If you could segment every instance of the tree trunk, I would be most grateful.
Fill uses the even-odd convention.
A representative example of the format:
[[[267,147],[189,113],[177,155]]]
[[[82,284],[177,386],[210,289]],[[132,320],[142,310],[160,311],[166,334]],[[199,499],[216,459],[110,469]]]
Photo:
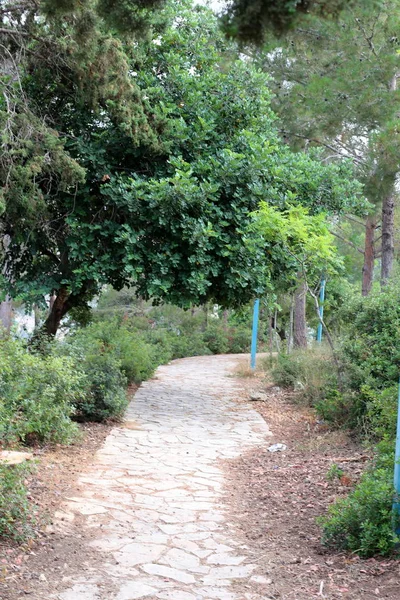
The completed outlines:
[[[375,216],[367,216],[366,223],[364,254],[364,262],[362,270],[362,296],[367,296],[370,292],[372,287],[375,255],[375,240],[376,218]]]
[[[293,344],[294,348],[307,348],[307,335],[306,312],[306,296],[307,288],[305,282],[301,282],[295,291],[294,298],[294,309]]]
[[[289,330],[287,344],[287,351],[288,355],[291,352],[293,344],[293,335],[294,313],[294,297],[292,297],[291,300],[290,307],[289,326]]]
[[[9,333],[11,329],[12,321],[12,302],[11,298],[7,295],[5,300],[0,303],[0,321],[2,326],[7,333]]]
[[[57,294],[53,291],[51,295],[50,294],[49,303],[49,310],[51,311],[53,308],[54,303],[57,297]]]
[[[41,330],[41,333],[45,333],[48,337],[53,337],[56,335],[62,319],[71,307],[70,297],[71,297],[66,287],[61,287],[58,291],[48,315]]]
[[[223,327],[225,332],[227,331],[228,327],[228,310],[224,310],[223,313],[223,321],[224,325]]]
[[[387,195],[383,202],[382,209],[382,246],[381,269],[381,286],[385,286],[387,284],[392,272],[394,257],[394,223],[395,201],[395,191],[394,189]]]
[[[36,304],[33,305],[34,319],[34,324],[36,330],[40,325],[41,316],[39,306]]]

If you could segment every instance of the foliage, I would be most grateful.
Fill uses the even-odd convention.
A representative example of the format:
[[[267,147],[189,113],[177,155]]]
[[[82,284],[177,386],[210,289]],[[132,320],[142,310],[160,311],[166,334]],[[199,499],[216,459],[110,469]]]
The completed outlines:
[[[346,550],[368,557],[376,554],[389,555],[393,553],[398,540],[394,534],[392,504],[394,495],[393,482],[393,467],[399,369],[400,364],[397,349],[400,343],[399,283],[395,280],[389,287],[366,298],[347,296],[347,300],[338,312],[337,318],[340,323],[339,357],[342,368],[341,391],[337,389],[329,369],[325,372],[321,362],[315,362],[310,355],[292,355],[279,357],[275,373],[276,380],[283,384],[299,387],[324,420],[335,427],[347,427],[378,443],[374,462],[348,497],[337,501],[329,508],[328,515],[320,520],[323,532],[323,543],[335,550]],[[307,370],[307,364],[311,364],[315,368]]]
[[[367,558],[376,554],[385,555],[393,554],[399,541],[398,536],[394,533],[394,529],[392,505],[394,494],[392,469],[377,468],[366,472],[362,477],[360,482],[347,498],[340,499],[333,504],[328,511],[328,515],[319,519],[323,532],[323,543],[333,549],[350,551]]]
[[[108,322],[93,323],[72,333],[58,351],[71,357],[86,380],[86,389],[76,406],[77,416],[84,419],[96,421],[102,421],[108,418],[121,418],[128,402],[126,391],[128,380],[133,381],[135,377],[141,382],[140,373],[146,366],[146,356],[142,356],[136,340],[127,330],[122,328],[115,322]]]
[[[32,470],[32,466],[26,464],[9,466],[5,465],[0,465],[0,538],[10,538],[20,542],[26,539],[31,532],[32,520],[32,511],[28,500],[25,482],[27,476]]]
[[[241,311],[223,310],[208,305],[187,310],[171,305],[154,306],[142,300],[132,299],[128,290],[117,292],[109,289],[104,291],[93,314],[95,321],[105,319],[118,320],[121,326],[135,334],[137,340],[142,340],[151,347],[150,353],[156,364],[165,363],[174,358],[181,358],[186,356],[205,355],[212,353],[240,353],[249,351],[251,335],[252,309],[250,305],[243,307]],[[263,319],[261,319],[260,330],[262,329]],[[261,332],[259,341],[263,341]]]
[[[379,293],[367,298],[354,298],[352,302],[342,307],[341,316],[345,324],[346,329],[342,344],[342,353],[349,375],[349,384],[352,389],[360,390],[362,385],[367,385],[375,389],[383,389],[396,383],[398,379],[400,364],[400,349],[399,345],[400,333],[400,301],[398,282],[394,281],[390,287]]]
[[[327,472],[326,477],[328,481],[334,481],[335,479],[339,479],[344,475],[344,471],[338,467],[337,463],[333,463],[329,468]]]
[[[362,426],[364,432],[379,440],[387,436],[394,436],[397,391],[400,363],[399,345],[400,341],[400,316],[398,284],[396,280],[389,287],[366,298],[352,297],[340,310],[339,317],[342,322],[342,330],[340,349],[340,357],[343,365],[345,389],[344,391],[345,403],[353,416],[351,426]]]
[[[84,388],[84,380],[76,369],[73,361],[54,356],[44,356],[28,353],[22,343],[3,339],[0,343],[0,439],[6,443],[19,440],[26,443],[45,442],[68,442],[77,435],[77,428],[70,418],[74,411],[74,406],[77,402]]]
[[[257,2],[253,0],[234,0],[228,4],[223,15],[222,22],[227,34],[236,38],[243,43],[252,43],[261,44],[266,34],[272,30],[278,35],[303,24],[303,16],[310,13],[319,15],[329,20],[335,19],[349,3],[342,0],[264,0]],[[358,2],[351,2],[352,7]],[[369,0],[363,0],[364,5]]]
[[[332,235],[330,234],[324,213],[309,214],[309,209],[301,205],[297,206],[289,206],[286,210],[280,211],[262,200],[259,210],[255,215],[256,221],[252,228],[256,230],[262,238],[265,250],[271,258],[271,263],[279,265],[287,262],[287,267],[282,276],[281,269],[273,276],[279,280],[285,279],[296,283],[300,272],[302,276],[310,277],[312,282],[319,281],[321,272],[328,273],[335,273],[340,267],[340,260],[337,254]],[[297,197],[293,194],[293,200]]]
[[[327,393],[337,386],[337,374],[330,354],[326,348],[316,348],[312,350],[295,350],[289,354],[279,354],[275,365],[272,370],[272,375],[275,383],[284,387],[291,387],[298,391],[298,397],[312,405],[316,405],[326,398]]]
[[[54,289],[58,298],[46,323],[46,332],[54,334],[62,317],[74,307],[87,304],[102,284],[109,283],[117,288],[132,285],[141,297],[168,301],[186,306],[212,300],[224,306],[244,304],[267,287],[274,256],[266,257],[262,244],[249,244],[248,224],[261,199],[268,199],[278,210],[285,209],[287,201],[304,202],[312,211],[316,207],[357,205],[359,192],[347,166],[331,166],[304,154],[294,154],[280,141],[270,107],[270,95],[265,77],[252,62],[240,60],[237,49],[223,38],[216,19],[207,9],[178,1],[165,10],[171,26],[153,23],[153,34],[135,44],[94,17],[87,47],[79,43],[82,33],[77,24],[86,13],[87,5],[75,12],[48,13],[48,21],[40,22],[32,47],[21,67],[21,84],[31,109],[46,106],[47,116],[72,160],[85,172],[85,182],[79,183],[70,176],[69,185],[61,186],[55,176],[45,181],[42,209],[33,213],[29,220],[15,218],[21,213],[20,205],[8,203],[1,222],[11,240],[4,257],[7,285],[12,295],[36,301]],[[49,67],[48,51],[41,57],[48,41],[54,42],[57,56],[50,54],[58,68]],[[287,262],[280,260],[279,269],[284,271]]]
[[[399,134],[397,128],[393,126],[398,110],[400,95],[392,81],[398,71],[398,42],[397,35],[399,16],[397,0],[384,0],[378,4],[367,2],[352,9],[343,11],[338,20],[325,20],[309,15],[305,27],[291,31],[285,41],[270,40],[260,60],[271,76],[277,94],[275,108],[282,119],[286,133],[297,147],[303,147],[306,140],[313,145],[324,147],[331,158],[341,156],[351,157],[364,177],[366,194],[371,201],[379,201],[385,193],[385,186],[390,185],[397,170],[396,156],[398,152]],[[279,46],[279,51],[271,52],[272,46]]]
[[[286,138],[294,149],[318,147],[323,150],[325,161],[334,161],[349,158],[355,166],[358,178],[364,185],[364,192],[370,203],[370,213],[367,221],[341,219],[332,223],[332,230],[340,241],[341,249],[346,245],[347,265],[352,272],[358,264],[358,279],[363,278],[363,292],[369,294],[374,272],[374,260],[381,258],[381,281],[385,285],[391,273],[393,261],[394,203],[400,142],[399,129],[396,125],[400,102],[398,79],[399,38],[398,34],[400,14],[397,0],[384,0],[377,2],[364,2],[348,7],[341,12],[338,19],[323,19],[310,14],[305,19],[302,27],[291,30],[284,40],[269,37],[266,47],[257,56],[260,65],[271,78],[271,84],[275,92],[273,107],[281,119]],[[362,274],[360,260],[363,253],[365,262]],[[379,212],[382,219],[382,231],[379,226]]]

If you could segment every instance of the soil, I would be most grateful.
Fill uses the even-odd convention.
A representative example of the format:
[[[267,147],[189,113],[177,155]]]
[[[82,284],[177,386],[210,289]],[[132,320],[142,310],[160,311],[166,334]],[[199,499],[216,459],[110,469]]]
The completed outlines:
[[[59,555],[57,545],[62,545],[62,555],[78,561],[79,538],[66,536],[54,542],[51,522],[52,516],[62,501],[75,489],[77,477],[91,461],[96,450],[101,447],[113,424],[103,424],[89,423],[80,425],[81,435],[78,441],[68,447],[57,445],[33,449],[35,464],[33,475],[26,482],[29,490],[28,499],[36,508],[35,512],[37,518],[33,539],[21,545],[5,540],[0,540],[0,600],[6,600],[23,597],[32,593],[45,567],[50,561],[54,562],[55,569],[63,569],[64,560],[59,567]]]
[[[336,498],[347,495],[362,473],[369,458],[364,449],[343,432],[329,431],[310,408],[300,405],[295,394],[276,387],[259,376],[243,379],[248,392],[258,389],[265,395],[262,400],[252,402],[252,407],[259,411],[267,422],[273,435],[266,447],[253,450],[235,460],[228,461],[227,467],[230,473],[226,497],[231,512],[230,520],[244,541],[263,567],[265,576],[270,584],[268,599],[293,600],[329,599],[374,600],[381,598],[396,600],[400,598],[399,581],[400,561],[384,559],[361,559],[356,555],[330,553],[321,545],[319,528],[316,522],[317,517],[326,513],[327,508]],[[332,465],[337,465],[344,473],[341,478],[328,479],[326,474]],[[276,443],[284,443],[288,450],[281,452],[270,452],[267,448]],[[243,376],[247,372],[242,368],[239,372]]]

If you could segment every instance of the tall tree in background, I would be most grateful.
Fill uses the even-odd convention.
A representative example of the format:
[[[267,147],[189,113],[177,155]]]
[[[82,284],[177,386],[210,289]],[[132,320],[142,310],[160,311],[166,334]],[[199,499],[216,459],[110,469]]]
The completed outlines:
[[[400,98],[397,82],[400,72],[400,42],[398,35],[400,20],[400,2],[396,0],[386,0],[373,5],[342,12],[337,22],[308,17],[301,27],[295,28],[284,40],[272,41],[258,56],[260,64],[272,77],[272,84],[276,93],[275,108],[281,118],[284,137],[297,149],[318,145],[324,149],[327,162],[349,156],[356,166],[368,199],[375,208],[365,222],[365,241],[362,291],[366,295],[371,289],[375,257],[381,255],[381,284],[386,285],[392,271],[394,252],[394,217],[400,136],[398,121]]]

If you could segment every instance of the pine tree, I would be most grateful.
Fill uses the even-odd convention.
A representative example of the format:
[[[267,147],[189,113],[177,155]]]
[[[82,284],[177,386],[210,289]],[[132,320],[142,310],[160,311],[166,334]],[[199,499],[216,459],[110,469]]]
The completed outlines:
[[[367,294],[371,288],[374,259],[381,255],[381,284],[386,285],[392,269],[394,253],[394,216],[400,135],[398,116],[400,108],[400,95],[397,84],[400,73],[399,57],[400,42],[398,35],[400,20],[400,4],[398,0],[386,0],[376,5],[342,12],[338,21],[330,21],[309,17],[303,25],[295,29],[282,41],[270,40],[269,44],[257,57],[264,70],[270,74],[276,95],[275,109],[280,115],[284,137],[297,149],[315,146],[324,147],[327,162],[348,156],[357,167],[366,195],[372,206],[370,217],[364,222],[366,227],[363,275],[363,293]],[[377,214],[379,208],[381,213],[380,223]]]

